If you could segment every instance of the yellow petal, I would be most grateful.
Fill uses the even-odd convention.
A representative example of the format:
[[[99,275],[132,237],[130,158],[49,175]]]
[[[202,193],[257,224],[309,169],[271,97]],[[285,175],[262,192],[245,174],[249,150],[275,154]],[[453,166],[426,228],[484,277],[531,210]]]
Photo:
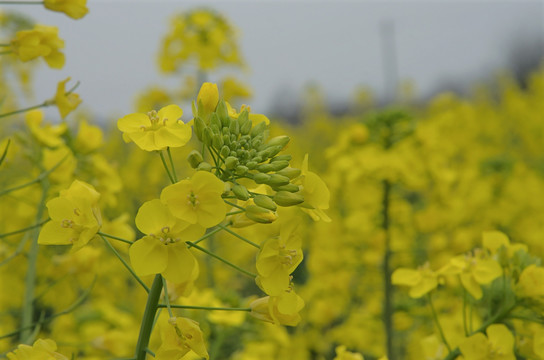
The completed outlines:
[[[162,244],[159,240],[150,236],[146,236],[132,244],[129,250],[130,259],[132,266],[137,274],[142,276],[156,274],[163,272],[167,265],[168,257],[168,253],[166,247],[167,245]]]

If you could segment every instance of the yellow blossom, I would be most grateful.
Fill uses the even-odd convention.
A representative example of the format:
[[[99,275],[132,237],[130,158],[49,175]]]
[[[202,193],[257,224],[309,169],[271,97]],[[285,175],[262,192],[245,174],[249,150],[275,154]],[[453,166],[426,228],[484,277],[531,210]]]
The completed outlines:
[[[409,295],[413,298],[419,298],[433,290],[438,286],[438,274],[430,269],[429,263],[427,263],[415,270],[407,268],[400,268],[394,271],[392,275],[392,283],[395,285],[401,285],[410,287]]]
[[[490,359],[499,360],[515,360],[516,358],[514,354],[514,338],[512,334],[504,324],[491,324],[486,331],[487,337],[482,333],[478,333],[471,336],[459,345],[460,350],[463,355],[465,360],[486,360]]]
[[[364,358],[361,354],[347,351],[345,346],[341,345],[343,346],[337,346],[335,349],[336,355],[334,359],[332,360],[364,360]]]
[[[28,127],[32,135],[42,144],[48,147],[57,147],[65,143],[63,139],[62,139],[61,135],[65,133],[67,129],[67,125],[64,123],[57,125],[46,124],[42,125],[43,117],[43,112],[39,110],[34,110],[28,112],[25,116],[25,120]]]
[[[197,97],[197,105],[201,106],[206,114],[198,114],[201,116],[214,112],[216,108],[217,104],[219,100],[219,95],[217,85],[213,83],[204,82],[201,87]]]
[[[161,201],[165,203],[174,216],[191,224],[196,224],[208,228],[216,225],[224,220],[226,212],[226,206],[221,196],[225,188],[224,183],[212,174],[204,171],[198,171],[193,175],[191,179],[182,180],[163,189],[160,197]]]
[[[306,154],[301,167],[302,172],[300,177],[293,181],[294,184],[302,186],[302,194],[304,198],[304,202],[300,205],[303,210],[311,216],[314,221],[322,220],[329,223],[332,219],[323,211],[329,208],[330,193],[328,187],[318,175],[308,170],[308,154]]]
[[[182,109],[176,105],[168,105],[157,112],[153,110],[147,114],[139,113],[135,113],[127,115],[119,119],[117,123],[118,129],[123,132],[124,139],[128,142],[132,141],[142,149],[148,151],[162,150],[167,147],[180,147],[186,144],[191,138],[191,128],[180,119],[183,113]]]
[[[101,215],[98,206],[98,202],[100,195],[92,186],[79,180],[75,180],[68,189],[61,191],[59,196],[48,201],[46,205],[48,209],[51,220],[42,227],[38,239],[38,243],[44,245],[66,245],[73,244],[73,250],[77,250],[89,242],[96,234],[100,228],[102,223]]]
[[[87,0],[44,0],[44,6],[48,9],[53,11],[62,12],[74,19],[79,19],[83,17],[88,13],[88,9],[86,5]]]
[[[49,339],[37,339],[32,346],[27,345],[23,344],[19,345],[17,349],[7,354],[7,358],[10,360],[68,360],[68,358],[60,353],[56,352],[57,348],[56,344],[53,340]]]
[[[24,62],[32,60],[38,57],[43,57],[47,64],[52,68],[59,69],[63,67],[65,62],[64,54],[59,51],[64,45],[64,41],[58,37],[58,28],[53,26],[37,25],[31,30],[24,30],[17,32],[14,38],[11,42],[11,48],[13,52],[20,60]]]
[[[523,297],[538,298],[544,297],[544,268],[533,264],[525,268],[521,273],[518,283],[516,287],[516,293],[519,297]]]
[[[268,296],[255,300],[250,304],[251,310],[250,314],[256,318],[261,320],[279,325],[296,326],[301,320],[299,312],[304,306],[304,302],[302,298],[291,289],[282,292],[279,296]]]
[[[66,93],[65,84],[70,80],[70,76],[63,81],[59,82],[57,86],[57,90],[55,96],[51,101],[53,103],[57,106],[61,117],[63,119],[71,112],[76,109],[81,102],[79,95],[73,92],[68,94]]]
[[[180,359],[187,354],[191,350],[199,356],[209,359],[204,340],[203,335],[198,323],[191,319],[180,317],[169,319],[169,322],[162,325],[161,330],[161,344],[156,354],[156,360],[167,360]]]

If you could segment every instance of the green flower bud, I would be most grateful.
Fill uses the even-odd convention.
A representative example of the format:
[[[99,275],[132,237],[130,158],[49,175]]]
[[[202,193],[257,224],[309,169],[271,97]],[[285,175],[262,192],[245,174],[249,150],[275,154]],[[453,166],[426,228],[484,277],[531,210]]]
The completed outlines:
[[[223,127],[222,130],[222,134],[228,136],[230,140],[230,132],[228,127]]]
[[[280,146],[282,150],[287,144],[288,144],[290,140],[289,136],[283,135],[279,136],[277,136],[271,139],[267,142],[267,146]]]
[[[283,154],[285,155],[280,155],[275,157],[270,160],[271,162],[282,161],[286,161],[288,162],[292,160],[292,156],[288,154]]]
[[[238,164],[239,160],[235,157],[230,156],[225,159],[225,165],[227,169],[231,170],[235,168]]]
[[[294,193],[294,192],[298,192],[300,189],[298,185],[292,184],[289,184],[280,186],[275,186],[272,188],[276,191],[286,191]]]
[[[228,127],[229,125],[229,120],[228,109],[224,100],[220,100],[217,105],[216,110],[217,115],[223,126],[224,127]]]
[[[236,184],[232,187],[232,191],[236,197],[238,199],[246,201],[250,198],[250,195],[246,187],[242,185],[238,184]]]
[[[203,158],[202,154],[198,151],[196,150],[192,150],[189,154],[187,158],[187,159],[189,163],[192,168],[197,168],[199,164],[203,162]]]
[[[197,166],[197,170],[202,171],[208,171],[208,172],[212,170],[212,165],[206,162],[202,162]]]
[[[261,163],[263,160],[263,158],[259,156],[256,156],[252,158],[252,161],[255,161],[257,163]]]
[[[285,176],[289,178],[289,179],[293,179],[301,175],[301,170],[299,169],[288,167],[283,169],[282,170],[277,172],[277,174]]]
[[[254,203],[259,206],[269,210],[276,211],[277,207],[273,200],[268,196],[264,195],[258,195],[254,197]]]
[[[224,145],[221,149],[220,153],[221,157],[225,158],[230,155],[230,150],[228,146]]]
[[[270,163],[270,164],[272,167],[272,171],[276,172],[288,167],[289,163],[290,162],[283,160],[279,160],[281,161],[275,161]]]
[[[236,174],[242,176],[244,175],[248,172],[249,168],[243,165],[238,165],[235,170]]]
[[[255,205],[248,205],[246,209],[245,215],[250,219],[256,222],[261,223],[271,223],[277,219],[277,217],[274,213],[269,210],[259,206]]]
[[[203,131],[202,142],[207,146],[211,146],[212,144],[213,133],[212,132],[210,128],[211,127],[205,127]]]
[[[258,163],[254,161],[250,161],[246,163],[246,166],[251,170],[255,169],[258,164]]]
[[[223,138],[221,135],[215,134],[214,134],[212,139],[212,143],[215,148],[217,149],[221,149],[224,144]]]
[[[272,171],[273,167],[273,165],[271,164],[261,164],[256,167],[257,172],[258,171],[264,173]]]
[[[297,205],[303,202],[304,200],[303,196],[297,193],[293,193],[286,191],[278,191],[274,196],[273,200],[277,205],[285,207]]]
[[[280,146],[268,146],[258,153],[258,154],[264,158],[262,159],[267,159],[272,157],[279,153],[282,149],[282,147]]]
[[[250,131],[251,136],[255,137],[259,135],[263,135],[265,130],[266,130],[267,125],[263,122],[261,122],[252,128],[251,133]]]
[[[221,122],[219,118],[216,113],[212,113],[210,117],[210,126],[215,126],[218,130],[222,128],[223,127]]]
[[[203,137],[203,132],[206,127],[206,126],[205,122],[201,118],[197,116],[194,120],[194,126],[193,126],[195,134],[196,134],[199,141],[202,141]]]
[[[256,149],[259,148],[262,143],[262,136],[257,136],[259,137],[256,137],[251,140],[251,144],[252,148]]]
[[[230,124],[229,127],[230,133],[233,134],[238,135],[240,132],[240,125],[237,119],[233,119]]]
[[[266,182],[270,179],[270,175],[269,175],[262,173],[258,173],[254,175],[253,180],[258,184],[262,184]]]
[[[276,174],[271,174],[269,180],[265,183],[271,186],[280,186],[289,184],[290,180],[288,177]]]
[[[229,135],[222,135],[223,141],[224,144],[229,145],[231,144],[230,137]]]
[[[238,118],[238,120],[240,124],[240,133],[244,135],[246,135],[250,133],[252,127],[252,123],[249,119],[249,114],[246,108],[240,114]]]

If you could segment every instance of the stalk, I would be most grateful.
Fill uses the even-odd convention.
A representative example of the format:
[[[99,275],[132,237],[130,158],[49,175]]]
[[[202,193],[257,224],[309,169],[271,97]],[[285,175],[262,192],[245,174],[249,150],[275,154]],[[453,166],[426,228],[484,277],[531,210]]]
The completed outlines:
[[[153,283],[149,292],[147,301],[140,329],[139,337],[136,348],[135,360],[145,360],[149,342],[153,326],[155,315],[158,307],[160,296],[163,287],[162,274],[157,274],[154,279]]]

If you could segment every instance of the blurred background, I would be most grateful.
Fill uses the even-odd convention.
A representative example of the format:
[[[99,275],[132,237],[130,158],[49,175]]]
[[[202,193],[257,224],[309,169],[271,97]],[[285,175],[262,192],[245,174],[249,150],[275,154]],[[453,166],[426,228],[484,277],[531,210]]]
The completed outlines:
[[[136,92],[152,84],[171,88],[178,87],[182,77],[172,74],[164,75],[159,72],[157,56],[161,41],[168,31],[171,18],[176,14],[198,7],[209,7],[224,15],[239,31],[240,52],[246,66],[243,70],[223,68],[206,79],[215,82],[229,73],[249,85],[255,97],[247,101],[255,111],[296,120],[300,98],[308,86],[317,86],[322,89],[330,112],[341,114],[347,108],[357,87],[369,89],[380,105],[394,98],[397,85],[409,81],[412,85],[413,101],[422,101],[443,90],[466,93],[477,83],[490,83],[500,71],[508,71],[522,82],[526,74],[537,67],[544,53],[544,1],[427,1],[387,2],[369,1],[276,2],[268,1],[156,1],[90,0],[90,12],[84,21],[75,22],[64,15],[48,11],[38,6],[29,6],[24,10],[39,23],[58,25],[60,35],[65,41],[67,63],[62,70],[52,71],[42,64],[35,78],[36,99],[49,98],[54,92],[54,84],[68,76],[82,82],[79,90],[85,108],[92,109],[99,121],[111,121],[134,109]],[[12,6],[2,6],[5,10],[16,9]],[[56,109],[46,109],[53,115]]]

